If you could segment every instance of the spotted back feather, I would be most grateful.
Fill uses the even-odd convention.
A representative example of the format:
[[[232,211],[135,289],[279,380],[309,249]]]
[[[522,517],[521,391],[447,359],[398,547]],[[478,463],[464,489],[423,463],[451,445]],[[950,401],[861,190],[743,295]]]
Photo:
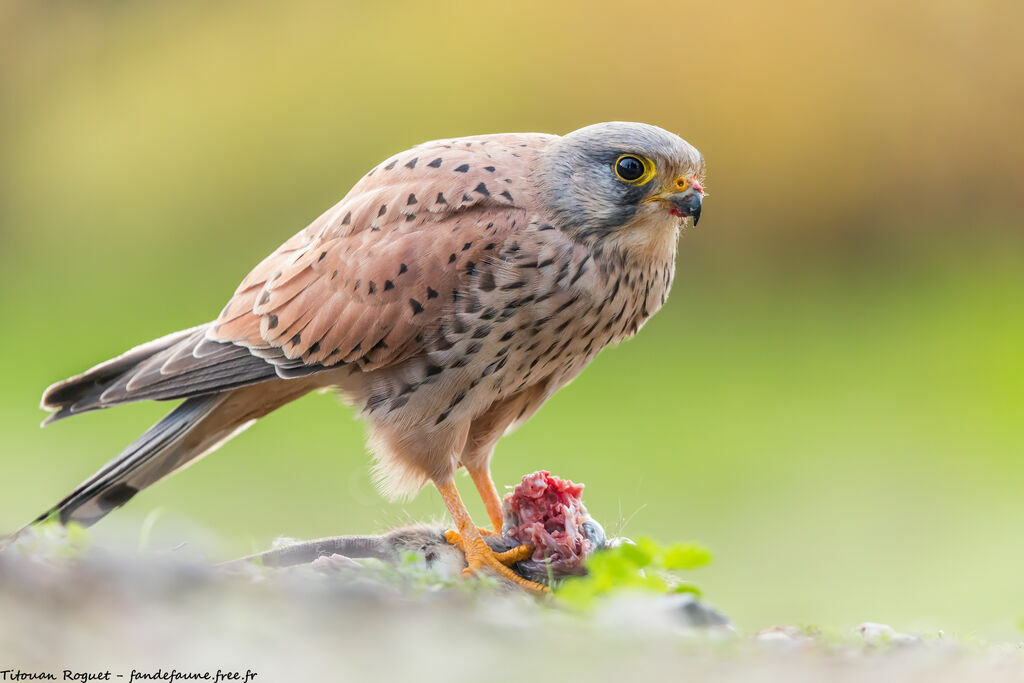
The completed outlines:
[[[208,334],[210,339],[252,347],[279,348],[287,358],[311,365],[355,364],[364,371],[395,364],[421,350],[424,336],[440,324],[462,283],[474,274],[474,267],[512,232],[526,228],[528,207],[532,206],[525,180],[534,156],[553,136],[528,134],[486,136],[430,142],[390,158],[368,173],[343,200],[286,243],[249,273]]]

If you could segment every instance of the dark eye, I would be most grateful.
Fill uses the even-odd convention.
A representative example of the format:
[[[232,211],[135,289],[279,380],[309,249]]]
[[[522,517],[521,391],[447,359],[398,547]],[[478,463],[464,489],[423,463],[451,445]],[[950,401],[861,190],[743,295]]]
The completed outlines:
[[[628,181],[634,181],[639,179],[644,173],[644,165],[642,161],[636,157],[627,155],[619,158],[616,163],[616,174],[622,179]]]
[[[613,168],[616,175],[622,181],[638,185],[643,185],[655,176],[655,168],[653,162],[645,158],[633,155],[622,155],[616,160]]]

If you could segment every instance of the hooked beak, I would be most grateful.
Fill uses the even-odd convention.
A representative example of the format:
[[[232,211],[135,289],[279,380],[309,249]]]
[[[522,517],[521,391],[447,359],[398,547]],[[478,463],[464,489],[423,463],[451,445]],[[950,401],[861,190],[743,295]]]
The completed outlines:
[[[692,216],[694,226],[696,226],[701,215],[702,205],[702,193],[692,187],[684,191],[672,194],[666,198],[672,207],[669,212],[680,217]]]
[[[648,201],[656,200],[661,201],[668,205],[670,213],[675,216],[682,217],[692,216],[695,227],[701,215],[704,192],[700,182],[695,178],[684,178],[680,177],[674,181],[672,189],[651,197]]]

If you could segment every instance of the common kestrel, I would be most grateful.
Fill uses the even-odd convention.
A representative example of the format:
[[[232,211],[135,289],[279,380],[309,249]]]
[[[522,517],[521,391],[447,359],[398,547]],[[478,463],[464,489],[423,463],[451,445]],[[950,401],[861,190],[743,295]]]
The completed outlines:
[[[368,420],[381,488],[390,498],[413,494],[429,479],[437,486],[456,526],[448,538],[465,552],[469,573],[486,566],[513,581],[524,583],[505,566],[528,549],[496,556],[471,520],[452,478],[458,467],[466,467],[482,497],[495,531],[501,533],[501,505],[488,468],[498,438],[531,417],[552,394],[573,379],[604,347],[630,337],[664,304],[672,282],[678,232],[687,218],[700,219],[704,160],[694,147],[665,130],[645,124],[614,122],[589,126],[566,135],[496,134],[427,142],[389,158],[364,176],[340,202],[290,239],[252,270],[215,321],[153,340],[45,390],[41,407],[54,412],[46,422],[131,401],[186,399],[179,406],[43,516],[89,525],[129,500],[142,489],[203,456],[271,411],[315,389],[334,388]]]

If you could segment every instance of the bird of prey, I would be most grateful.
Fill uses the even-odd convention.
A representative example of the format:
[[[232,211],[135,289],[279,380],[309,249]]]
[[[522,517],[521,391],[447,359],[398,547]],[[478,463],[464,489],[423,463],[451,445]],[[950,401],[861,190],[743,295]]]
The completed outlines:
[[[605,347],[632,336],[665,303],[673,278],[678,233],[689,216],[695,225],[702,209],[704,163],[699,151],[679,137],[649,124],[614,122],[588,126],[565,135],[494,134],[428,142],[392,156],[367,173],[341,201],[279,247],[246,276],[216,320],[151,341],[45,390],[41,406],[52,412],[46,422],[134,401],[185,399],[180,405],[39,519],[92,524],[157,480],[196,461],[269,412],[314,390],[333,388],[367,420],[382,492],[391,497],[410,496],[430,480],[437,487],[455,524],[448,541],[464,550],[469,574],[485,567],[537,591],[505,566],[530,551],[526,548],[495,554],[471,519],[453,481],[456,470],[465,466],[483,499],[495,533],[500,533],[503,513],[488,467],[498,439],[531,417],[552,394],[572,380]]]

